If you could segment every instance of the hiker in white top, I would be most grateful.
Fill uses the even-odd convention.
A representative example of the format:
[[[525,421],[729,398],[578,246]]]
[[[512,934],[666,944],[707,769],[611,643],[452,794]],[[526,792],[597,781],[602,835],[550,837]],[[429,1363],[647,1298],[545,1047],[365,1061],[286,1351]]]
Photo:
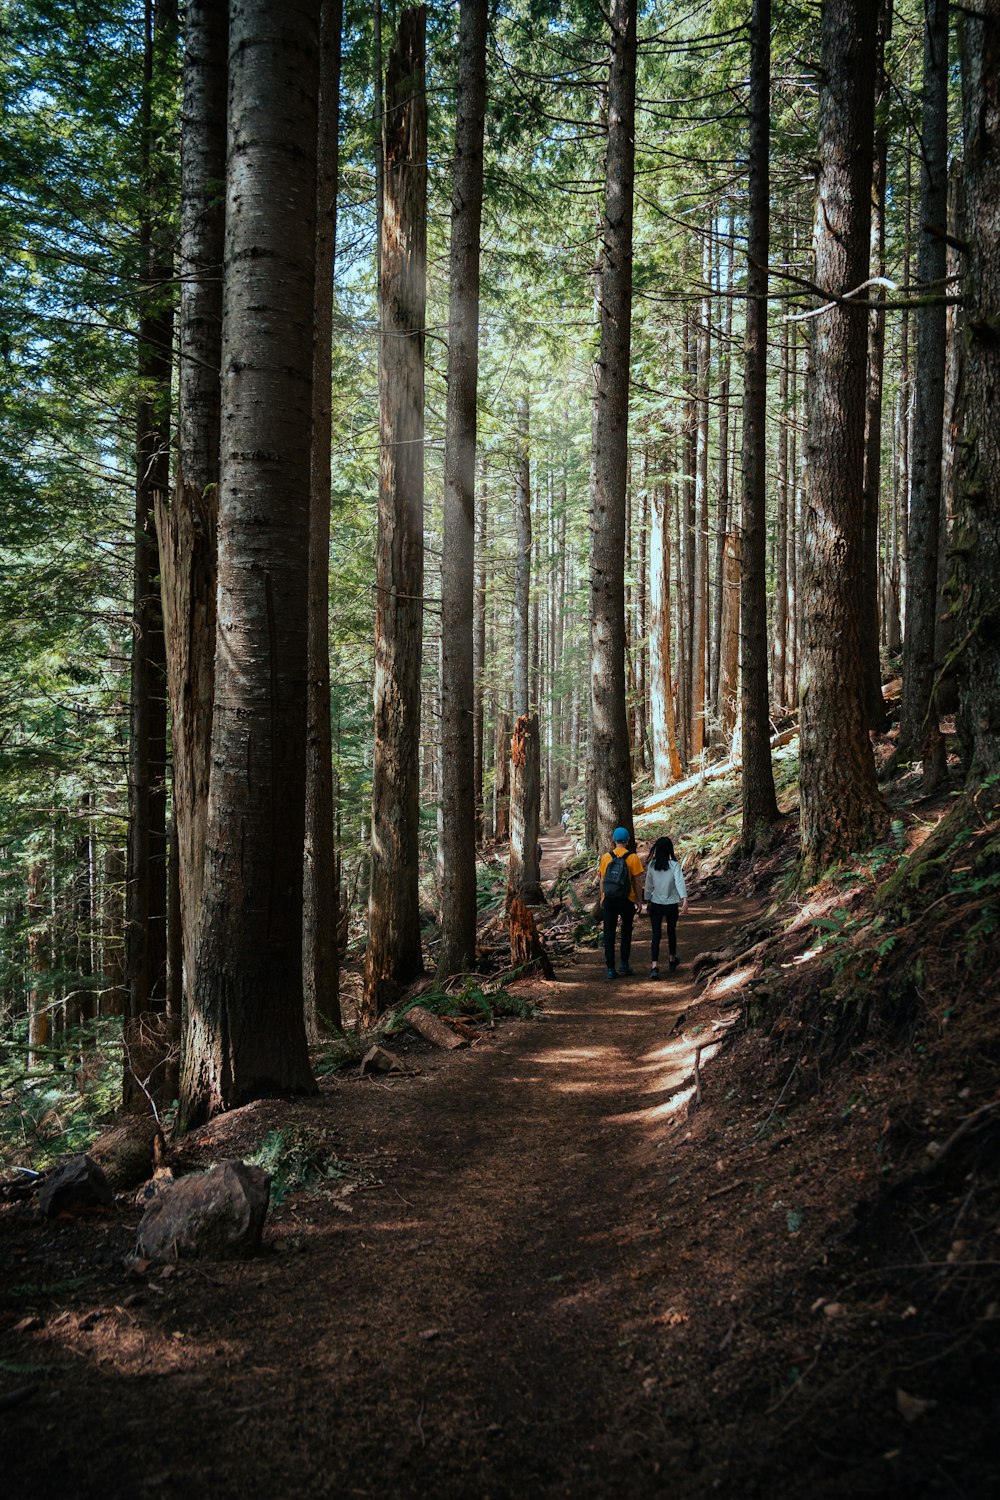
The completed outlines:
[[[652,847],[646,867],[644,892],[651,923],[651,979],[659,978],[658,959],[663,921],[666,917],[669,954],[669,967],[672,972],[678,967],[676,944],[676,930],[679,911],[686,913],[688,905],[687,891],[681,866],[676,859],[673,844],[669,837],[664,836],[657,839]]]

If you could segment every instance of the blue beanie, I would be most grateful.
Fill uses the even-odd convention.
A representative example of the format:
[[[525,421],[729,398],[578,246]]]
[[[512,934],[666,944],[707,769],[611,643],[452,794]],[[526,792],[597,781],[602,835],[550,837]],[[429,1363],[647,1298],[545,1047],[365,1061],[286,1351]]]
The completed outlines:
[[[629,832],[625,827],[619,826],[614,831],[613,838],[616,843],[626,844],[629,840]]]

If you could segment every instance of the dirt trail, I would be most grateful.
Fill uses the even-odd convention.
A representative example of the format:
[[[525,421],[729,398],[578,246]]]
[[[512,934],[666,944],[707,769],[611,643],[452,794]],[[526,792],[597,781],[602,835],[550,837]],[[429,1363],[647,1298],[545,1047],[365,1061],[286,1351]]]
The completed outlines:
[[[272,1216],[267,1257],[244,1266],[183,1267],[168,1280],[128,1281],[117,1262],[134,1231],[134,1216],[100,1232],[96,1279],[42,1314],[42,1327],[3,1337],[0,1355],[51,1365],[33,1399],[5,1416],[5,1462],[36,1495],[111,1497],[181,1492],[197,1497],[357,1495],[459,1497],[599,1496],[702,1492],[695,1455],[704,1440],[677,1421],[659,1363],[671,1287],[645,1281],[645,1239],[662,1235],[670,1209],[670,1155],[689,1090],[694,1047],[707,1039],[711,1006],[693,1012],[686,1033],[672,1038],[673,1022],[697,1000],[686,969],[658,981],[606,978],[596,949],[534,989],[545,1005],[540,1022],[507,1023],[473,1049],[445,1056],[414,1042],[407,1055],[421,1074],[377,1082],[338,1075],[308,1104],[263,1103],[222,1119],[200,1139],[209,1156],[237,1154],[269,1124],[295,1122],[335,1130],[339,1153],[362,1161],[370,1184],[339,1204],[321,1196],[293,1198]],[[747,912],[735,904],[692,908],[680,929],[681,960],[724,942]],[[26,1231],[48,1242],[46,1276],[66,1269],[80,1228],[68,1224]],[[634,950],[637,970],[648,956],[649,924],[639,919]]]

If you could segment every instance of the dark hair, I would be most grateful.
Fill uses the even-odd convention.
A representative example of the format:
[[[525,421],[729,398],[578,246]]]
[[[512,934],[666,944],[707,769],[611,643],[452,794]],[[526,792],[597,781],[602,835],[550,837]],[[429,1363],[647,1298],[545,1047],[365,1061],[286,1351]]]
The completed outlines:
[[[670,838],[666,836],[662,836],[655,841],[650,854],[650,862],[656,870],[666,870],[669,866],[670,861],[675,859],[674,847]]]

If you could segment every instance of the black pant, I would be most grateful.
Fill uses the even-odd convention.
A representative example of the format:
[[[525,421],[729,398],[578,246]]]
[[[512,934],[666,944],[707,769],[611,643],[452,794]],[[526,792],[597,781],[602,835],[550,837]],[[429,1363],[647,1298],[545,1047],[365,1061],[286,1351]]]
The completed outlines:
[[[650,902],[647,906],[651,924],[651,964],[657,965],[661,936],[661,930],[664,917],[667,923],[668,945],[670,957],[676,958],[676,930],[680,903],[674,903],[662,905]]]
[[[605,899],[603,903],[603,921],[604,947],[607,969],[615,969],[615,944],[617,923],[621,919],[621,938],[620,947],[622,964],[627,966],[630,954],[634,919],[636,908],[630,899],[620,897]]]

